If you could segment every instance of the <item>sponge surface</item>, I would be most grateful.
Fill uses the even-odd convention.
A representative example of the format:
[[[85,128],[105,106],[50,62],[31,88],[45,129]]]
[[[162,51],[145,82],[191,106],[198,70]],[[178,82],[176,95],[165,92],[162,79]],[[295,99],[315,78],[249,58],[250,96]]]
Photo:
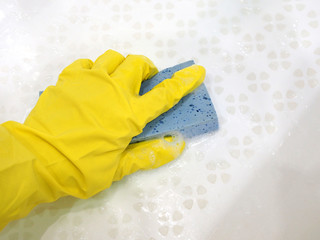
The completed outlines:
[[[157,137],[159,135],[167,134],[178,131],[186,137],[191,137],[216,130],[219,128],[217,115],[207,90],[204,84],[202,84],[191,93],[180,100],[175,106],[146,125],[142,133],[134,137],[131,142],[133,143]],[[175,72],[194,64],[194,61],[191,60],[163,70],[150,79],[142,83],[140,93],[142,95],[151,90],[156,85],[164,80],[172,77]]]

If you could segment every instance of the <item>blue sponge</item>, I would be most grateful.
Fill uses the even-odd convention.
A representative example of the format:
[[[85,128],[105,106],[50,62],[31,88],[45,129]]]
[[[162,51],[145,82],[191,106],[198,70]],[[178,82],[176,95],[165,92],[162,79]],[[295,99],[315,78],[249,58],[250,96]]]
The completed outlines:
[[[159,117],[148,123],[143,130],[143,132],[132,139],[131,143],[138,142],[157,137],[158,135],[162,135],[177,131],[186,137],[191,137],[217,130],[219,127],[217,116],[209,95],[207,90],[204,84],[201,84],[197,89],[180,100],[173,108],[159,116]],[[149,91],[156,85],[164,80],[172,77],[175,72],[185,68],[194,64],[194,61],[191,60],[163,70],[150,79],[142,83],[140,93],[142,95]]]
[[[183,136],[188,138],[217,130],[219,128],[218,119],[214,107],[207,90],[203,83],[199,87],[189,94],[181,99],[175,106],[146,125],[142,133],[134,137],[131,142],[132,143],[138,142],[153,138],[173,132],[180,132]],[[175,72],[190,66],[195,62],[191,60],[163,70],[147,81],[142,82],[140,93],[142,95],[151,90],[156,85],[164,80],[172,77]],[[41,95],[43,91],[40,91],[39,95]]]

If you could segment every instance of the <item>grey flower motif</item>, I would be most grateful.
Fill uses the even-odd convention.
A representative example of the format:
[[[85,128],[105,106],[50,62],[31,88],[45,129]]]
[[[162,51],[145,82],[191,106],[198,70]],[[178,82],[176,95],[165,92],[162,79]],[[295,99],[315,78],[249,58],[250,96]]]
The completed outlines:
[[[245,70],[245,64],[243,63],[244,59],[244,57],[242,54],[238,54],[232,55],[228,53],[224,53],[223,56],[223,61],[225,64],[223,68],[223,71],[226,73],[231,73],[234,71],[241,73]]]
[[[183,203],[183,205],[186,209],[191,210],[195,205],[196,202],[199,208],[199,209],[203,209],[207,206],[208,202],[205,197],[206,192],[207,194],[207,189],[202,185],[198,185],[196,189],[194,189],[190,186],[188,186],[184,187],[183,192],[184,195],[188,197],[186,199]]]
[[[263,35],[258,33],[258,34],[253,35],[249,34],[246,34],[243,38],[241,43],[240,44],[242,48],[243,52],[244,52],[247,54],[248,54],[256,50],[259,52],[261,52],[265,50],[266,49],[266,45],[264,43],[264,39],[265,39]]]
[[[242,7],[241,10],[242,14],[246,15],[259,14],[260,14],[261,10],[260,6],[259,5],[259,0],[242,0],[241,2]]]
[[[224,79],[221,76],[217,75],[214,78],[215,85],[214,89],[215,93],[219,95],[224,91],[223,82]]]
[[[283,31],[286,27],[285,21],[285,17],[282,14],[278,13],[274,15],[267,14],[263,16],[263,19],[266,23],[264,27],[264,29],[268,31],[268,32],[272,32],[277,30],[278,31]]]
[[[240,18],[239,17],[235,17],[229,18],[223,17],[219,19],[220,29],[220,33],[222,33],[224,35],[230,34],[234,34],[236,35],[240,33],[242,31],[240,22]]]
[[[176,21],[177,31],[176,33],[178,37],[182,38],[188,35],[191,37],[195,37],[197,34],[197,21],[195,20],[183,20]]]
[[[216,8],[217,4],[217,1],[213,0],[205,1],[201,0],[196,2],[198,3],[196,4],[197,8],[197,14],[200,18],[209,17],[214,17],[216,16],[218,12]]]
[[[126,22],[128,22],[132,20],[132,9],[133,9],[131,5],[129,4],[114,4],[111,8],[113,14],[112,15],[112,19],[114,22],[118,22],[122,20]]]
[[[293,10],[302,11],[306,8],[306,6],[304,2],[302,1],[304,0],[283,0],[284,3],[283,8],[288,12],[292,12]]]
[[[252,137],[248,136],[246,136],[242,138],[232,137],[233,138],[229,139],[228,144],[229,154],[234,158],[238,159],[243,156],[246,158],[251,158],[254,154],[255,152],[253,146],[253,141]]]
[[[158,207],[158,205],[156,199],[155,200],[156,193],[153,191],[145,192],[141,191],[136,193],[139,194],[139,201],[133,204],[133,208],[138,212],[145,212],[152,213],[156,211]]]
[[[252,72],[247,75],[247,78],[250,82],[249,86],[248,84],[248,89],[252,92],[257,92],[261,87],[261,90],[265,92],[270,90],[271,86],[268,80],[269,80],[269,74],[266,72],[262,72],[259,74],[257,74],[253,72]]]
[[[169,212],[163,212],[159,213],[159,219],[158,219],[161,225],[158,230],[159,232],[162,236],[167,236],[172,230],[172,233],[176,236],[180,236],[182,233],[184,229],[184,227],[181,222],[181,221],[183,218],[183,214],[181,211],[177,210],[176,209],[173,213]]]
[[[206,167],[210,172],[210,173],[207,177],[208,182],[212,183],[210,184],[215,184],[217,181],[222,180],[220,181],[224,184],[226,184],[231,181],[231,176],[228,172],[228,170],[230,167],[230,165],[226,160],[222,159],[218,161],[211,161],[207,163]]]
[[[316,59],[317,57],[316,62],[316,63],[319,67],[320,65],[320,48],[317,48],[316,50],[315,48],[314,55],[316,55]]]
[[[68,27],[64,24],[60,24],[58,25],[50,25],[47,30],[48,34],[47,37],[47,41],[50,43],[60,44],[64,44],[66,42],[67,38]]]
[[[134,30],[133,35],[134,39],[139,40],[143,38],[148,39],[152,39],[154,36],[153,32],[154,26],[151,22],[148,21],[144,23],[138,22],[134,22],[132,26],[133,32]]]
[[[310,34],[306,29],[300,31],[300,32],[292,30],[287,33],[287,37],[289,40],[289,46],[294,49],[296,49],[300,47],[309,48],[312,44],[313,43],[309,40]]]
[[[159,2],[154,5],[154,12],[155,10],[154,18],[157,20],[161,20],[164,18],[170,20],[174,18],[174,11],[175,5],[174,7],[174,2],[170,2],[164,3]]]
[[[295,92],[291,90],[288,90],[284,92],[279,91],[275,91],[273,94],[273,100],[274,108],[278,111],[283,111],[287,109],[293,111],[291,110],[295,110],[298,105],[297,98],[297,96]]]
[[[69,19],[70,23],[75,24],[79,23],[83,24],[88,22],[90,18],[88,13],[90,10],[90,8],[88,6],[84,5],[73,5],[69,11],[68,21]]]
[[[216,37],[212,37],[211,39],[203,38],[199,39],[199,44],[200,48],[199,51],[201,54],[208,55],[214,54],[215,55],[219,54],[221,52],[221,48],[219,47],[220,39]]]
[[[261,115],[257,113],[256,113],[252,115],[252,119],[251,119],[253,123],[252,131],[256,134],[258,135],[262,135],[264,132],[268,134],[271,134],[275,132],[276,128],[274,123],[274,119],[275,119],[274,115],[270,113],[267,113],[263,115]]]
[[[120,215],[110,214],[107,219],[108,227],[108,234],[111,239],[118,239],[119,235],[121,235],[121,237],[125,237],[129,238],[132,234],[134,230],[131,228],[130,227],[130,223],[132,222],[132,218],[130,214],[126,213]]]
[[[233,115],[238,111],[243,114],[245,114],[249,112],[249,107],[247,104],[248,100],[248,96],[247,95],[242,93],[238,96],[238,100],[237,101],[234,95],[228,95],[226,98],[227,105],[226,110],[229,114]]]
[[[319,24],[318,19],[318,14],[314,11],[313,10],[309,12],[307,16],[309,20],[309,21],[308,25],[313,28],[318,28]]]
[[[317,77],[317,73],[315,69],[311,68],[308,68],[308,69],[304,71],[301,69],[297,69],[294,71],[295,85],[297,87],[301,89],[305,88],[307,86],[311,88],[315,88],[319,83],[319,81]]]
[[[170,39],[166,41],[164,40],[157,40],[155,43],[156,49],[157,47],[156,53],[157,57],[161,58],[166,57],[172,58],[172,57],[176,56],[177,52],[175,51],[176,41],[172,39]]]
[[[291,66],[291,62],[289,61],[290,53],[286,51],[282,51],[279,53],[278,53],[274,51],[270,51],[268,55],[268,59],[270,60],[269,64],[269,68],[275,71],[282,68],[283,69],[287,70]]]

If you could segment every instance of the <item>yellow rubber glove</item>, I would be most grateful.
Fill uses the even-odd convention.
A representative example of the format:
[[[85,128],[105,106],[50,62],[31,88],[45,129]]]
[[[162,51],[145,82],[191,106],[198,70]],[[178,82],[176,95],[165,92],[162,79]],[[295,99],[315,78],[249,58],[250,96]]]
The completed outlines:
[[[146,124],[173,106],[184,96],[200,85],[206,73],[203,67],[195,65],[179,71],[170,79],[165,80],[148,93],[142,96],[138,96],[141,82],[155,75],[158,71],[151,61],[144,56],[130,55],[125,58],[115,51],[109,50],[98,58],[94,63],[88,59],[79,59],[64,69],[60,75],[56,86],[49,87],[44,91],[35,107],[27,118],[24,125],[13,121],[0,124],[0,230],[10,221],[26,216],[35,205],[44,202],[51,202],[63,196],[70,195],[80,198],[88,198],[110,186],[112,182],[117,180],[140,169],[150,169],[158,167],[176,158],[182,151],[185,145],[183,140],[167,141],[163,138],[129,145],[132,138],[140,133]]]

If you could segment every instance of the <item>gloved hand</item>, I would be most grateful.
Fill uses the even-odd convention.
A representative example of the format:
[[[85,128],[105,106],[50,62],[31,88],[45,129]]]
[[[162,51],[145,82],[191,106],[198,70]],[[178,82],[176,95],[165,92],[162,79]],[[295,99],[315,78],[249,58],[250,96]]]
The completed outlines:
[[[56,85],[47,88],[40,97],[38,102],[23,124],[11,121],[0,125],[0,230],[11,220],[23,217],[29,213],[33,207],[42,202],[50,202],[66,195],[70,195],[80,198],[88,198],[110,186],[112,182],[117,180],[140,169],[150,169],[158,167],[176,158],[182,151],[185,145],[183,140],[167,141],[163,138],[129,145],[132,138],[140,133],[147,123],[172,107],[184,96],[200,85],[206,73],[203,67],[194,65],[175,73],[172,79],[167,79],[143,96],[138,96],[141,82],[155,75],[158,71],[151,61],[144,56],[130,55],[125,58],[115,51],[109,50],[98,58],[94,63],[88,59],[81,59],[76,61],[62,71]]]

